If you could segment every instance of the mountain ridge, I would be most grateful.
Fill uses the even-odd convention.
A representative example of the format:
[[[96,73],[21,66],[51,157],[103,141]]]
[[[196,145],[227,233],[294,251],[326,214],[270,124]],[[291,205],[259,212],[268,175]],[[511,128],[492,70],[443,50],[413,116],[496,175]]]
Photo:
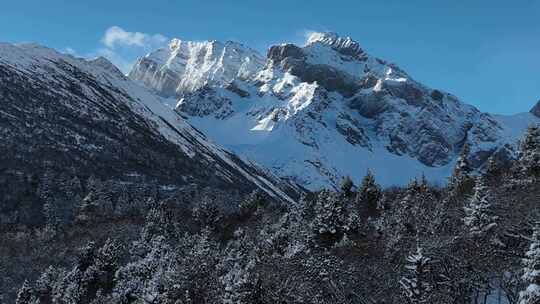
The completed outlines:
[[[17,45],[2,43],[0,49],[0,130],[3,140],[0,144],[0,169],[4,174],[0,184],[5,185],[0,192],[5,199],[1,212],[5,215],[0,221],[0,225],[9,224],[13,216],[23,223],[33,223],[40,218],[43,201],[30,186],[43,183],[50,176],[83,180],[90,178],[116,180],[119,184],[139,182],[155,184],[160,188],[170,192],[188,185],[229,189],[245,193],[258,189],[278,201],[290,202],[298,189],[286,184],[253,163],[245,163],[233,154],[211,142],[201,133],[186,123],[182,117],[161,103],[159,99],[145,88],[131,81],[106,59],[87,60],[60,53],[51,49],[34,44]],[[65,214],[72,214],[77,205],[60,206],[71,211]]]
[[[292,179],[312,190],[328,187],[337,187],[343,177],[349,175],[358,180],[368,169],[372,169],[384,185],[406,184],[410,179],[424,174],[436,182],[444,183],[465,141],[472,147],[469,158],[476,167],[481,167],[490,155],[496,154],[503,158],[511,158],[515,151],[517,138],[508,136],[518,132],[510,132],[504,122],[461,101],[456,96],[437,89],[432,89],[416,81],[396,65],[367,54],[354,39],[331,33],[312,33],[303,47],[288,43],[269,47],[264,65],[257,65],[244,77],[235,77],[221,81],[204,81],[186,91],[179,86],[173,95],[168,95],[164,102],[172,105],[194,125],[215,141],[227,147],[245,159],[253,160],[266,166],[279,176]],[[156,76],[166,73],[172,66],[156,65],[153,70]],[[138,63],[130,75],[135,81],[142,81],[136,76],[145,68]],[[387,167],[389,163],[400,172],[395,173]],[[231,65],[225,60],[220,68],[225,69]],[[529,122],[536,122],[535,116],[527,116]],[[159,93],[159,85],[148,86]],[[361,163],[351,167],[352,161]],[[183,82],[181,76],[175,83]],[[242,61],[241,57],[232,62]]]

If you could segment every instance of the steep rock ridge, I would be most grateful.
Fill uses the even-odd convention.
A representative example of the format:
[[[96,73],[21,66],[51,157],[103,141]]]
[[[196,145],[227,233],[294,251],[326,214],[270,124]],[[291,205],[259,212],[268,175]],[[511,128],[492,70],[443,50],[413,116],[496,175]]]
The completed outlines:
[[[0,184],[11,185],[13,180],[20,180],[24,185],[33,183],[24,180],[43,175],[47,171],[77,176],[82,180],[91,176],[103,179],[130,180],[134,177],[151,181],[169,189],[185,185],[233,189],[244,193],[259,188],[278,200],[287,201],[292,200],[278,186],[282,181],[254,165],[243,162],[236,156],[208,141],[206,137],[186,123],[183,118],[171,109],[164,106],[156,96],[126,77],[113,65],[104,58],[88,61],[61,54],[53,50],[33,44],[20,45],[0,44],[0,171],[2,175]],[[26,205],[16,187],[1,188],[0,193],[4,200],[0,210],[4,214],[18,214],[22,221],[33,218],[30,209],[41,213],[41,206]],[[20,210],[28,207],[26,213]]]
[[[170,43],[168,48],[162,48],[138,60],[131,72],[129,73],[129,77],[151,87],[165,97],[178,96],[186,92],[192,92],[207,85],[227,83],[236,78],[246,79],[253,75],[264,63],[264,59],[256,52],[238,43],[229,41],[223,43],[216,41],[192,42],[173,39]]]
[[[231,80],[199,83],[199,89],[182,91],[175,108],[188,117],[190,122],[214,140],[226,146],[245,158],[263,164],[280,176],[294,180],[311,189],[338,185],[343,176],[349,175],[358,180],[370,168],[385,185],[408,183],[411,178],[423,174],[435,181],[444,183],[463,144],[467,141],[471,146],[471,161],[478,167],[494,152],[511,156],[516,135],[523,130],[509,131],[503,120],[481,112],[448,93],[427,87],[416,81],[397,66],[367,54],[354,39],[331,33],[312,33],[304,46],[285,44],[273,46],[268,50],[266,63],[248,77],[237,77]],[[149,85],[154,89],[160,91],[159,87]]]

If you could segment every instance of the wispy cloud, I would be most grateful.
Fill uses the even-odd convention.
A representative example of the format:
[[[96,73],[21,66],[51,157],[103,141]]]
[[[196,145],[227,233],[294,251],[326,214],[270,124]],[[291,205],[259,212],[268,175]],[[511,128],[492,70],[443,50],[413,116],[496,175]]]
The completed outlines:
[[[166,36],[159,34],[154,34],[152,35],[140,32],[129,32],[118,26],[113,26],[107,29],[101,41],[107,48],[114,49],[118,46],[126,47],[127,46],[132,47],[147,48],[152,46],[156,46],[164,44],[167,40]]]
[[[89,58],[94,58],[100,56],[107,58],[109,60],[125,73],[127,74],[137,59],[149,52],[164,46],[169,39],[161,34],[151,34],[140,32],[134,32],[128,31],[118,26],[110,26],[104,33],[95,50],[85,54],[81,54],[71,47],[64,48],[63,52],[71,55]]]

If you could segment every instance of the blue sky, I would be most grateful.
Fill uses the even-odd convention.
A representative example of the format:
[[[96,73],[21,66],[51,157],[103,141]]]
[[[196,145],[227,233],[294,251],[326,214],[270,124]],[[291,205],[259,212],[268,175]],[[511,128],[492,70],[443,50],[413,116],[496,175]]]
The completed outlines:
[[[283,0],[265,1],[184,1],[162,0],[144,1],[94,0],[90,1],[46,0],[20,0],[3,2],[0,14],[0,41],[17,42],[37,42],[67,52],[72,52],[80,56],[106,55],[125,70],[135,58],[175,37],[187,40],[237,40],[264,52],[271,44],[285,42],[303,43],[306,31],[332,31],[354,38],[371,54],[396,63],[416,79],[432,87],[448,91],[485,111],[508,114],[528,111],[540,97],[540,0],[497,1],[414,1],[306,1]]]

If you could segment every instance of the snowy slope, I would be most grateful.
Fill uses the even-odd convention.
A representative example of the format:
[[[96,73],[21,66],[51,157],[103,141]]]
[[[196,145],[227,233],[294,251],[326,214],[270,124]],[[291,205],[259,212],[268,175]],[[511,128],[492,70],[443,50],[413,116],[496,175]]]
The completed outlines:
[[[344,176],[349,175],[358,181],[370,168],[383,185],[403,184],[423,174],[436,183],[445,183],[455,160],[465,142],[471,145],[471,161],[478,167],[493,153],[504,149],[506,154],[511,155],[516,140],[522,133],[525,124],[512,123],[512,118],[497,117],[481,112],[450,94],[429,88],[417,82],[397,66],[368,54],[353,39],[332,33],[313,33],[302,47],[291,44],[276,45],[269,49],[265,64],[240,76],[208,80],[176,73],[173,83],[196,82],[185,89],[177,85],[174,95],[169,94],[158,85],[159,77],[141,78],[136,75],[151,74],[155,70],[170,70],[170,64],[146,69],[142,58],[130,76],[164,95],[163,103],[174,105],[191,123],[210,137],[248,160],[262,164],[279,176],[293,180],[310,189],[337,186]],[[224,58],[219,68],[234,67],[229,75],[237,74],[237,59],[230,62]],[[160,57],[164,50],[158,50],[144,58]],[[535,116],[527,115],[530,121],[536,121]]]
[[[204,173],[212,175],[233,187],[257,187],[280,200],[291,201],[290,197],[279,188],[281,181],[276,177],[268,174],[253,164],[245,163],[226,150],[208,141],[204,135],[190,126],[178,113],[162,104],[160,98],[123,75],[117,68],[104,58],[100,58],[90,61],[59,53],[51,49],[34,44],[13,45],[2,43],[0,47],[0,68],[5,72],[4,81],[12,81],[25,88],[14,92],[37,90],[36,94],[44,94],[55,97],[54,100],[59,119],[68,112],[70,118],[89,119],[80,125],[90,125],[96,121],[106,121],[119,126],[132,135],[134,140],[152,134],[147,143],[153,145],[146,148],[156,150],[163,154],[164,147],[153,146],[163,138],[178,147],[182,153],[178,154],[178,158],[191,158],[191,162],[200,164],[207,167],[209,171]],[[21,118],[15,115],[20,108],[11,101],[12,97],[7,89],[2,101],[4,110],[0,112],[0,116],[12,119],[14,123]],[[92,139],[83,138],[88,130],[77,129],[79,126],[72,126],[75,139],[88,141],[87,147],[92,145]],[[113,142],[114,134],[108,134],[105,130],[103,135],[96,139]],[[24,110],[33,116],[42,115],[43,110],[38,109]],[[79,150],[84,148],[75,143],[68,149]],[[131,144],[130,139],[119,139]],[[59,122],[53,119],[52,126]],[[96,147],[95,152],[99,153],[100,148]],[[28,96],[30,101],[36,96]],[[155,164],[159,168],[165,164]],[[193,175],[200,174],[194,171]],[[37,113],[29,113],[33,110]]]
[[[497,122],[504,127],[501,135],[506,141],[511,142],[520,139],[524,134],[526,130],[531,124],[535,124],[540,123],[540,118],[536,116],[532,113],[526,112],[528,113],[520,113],[512,115],[492,115]]]

